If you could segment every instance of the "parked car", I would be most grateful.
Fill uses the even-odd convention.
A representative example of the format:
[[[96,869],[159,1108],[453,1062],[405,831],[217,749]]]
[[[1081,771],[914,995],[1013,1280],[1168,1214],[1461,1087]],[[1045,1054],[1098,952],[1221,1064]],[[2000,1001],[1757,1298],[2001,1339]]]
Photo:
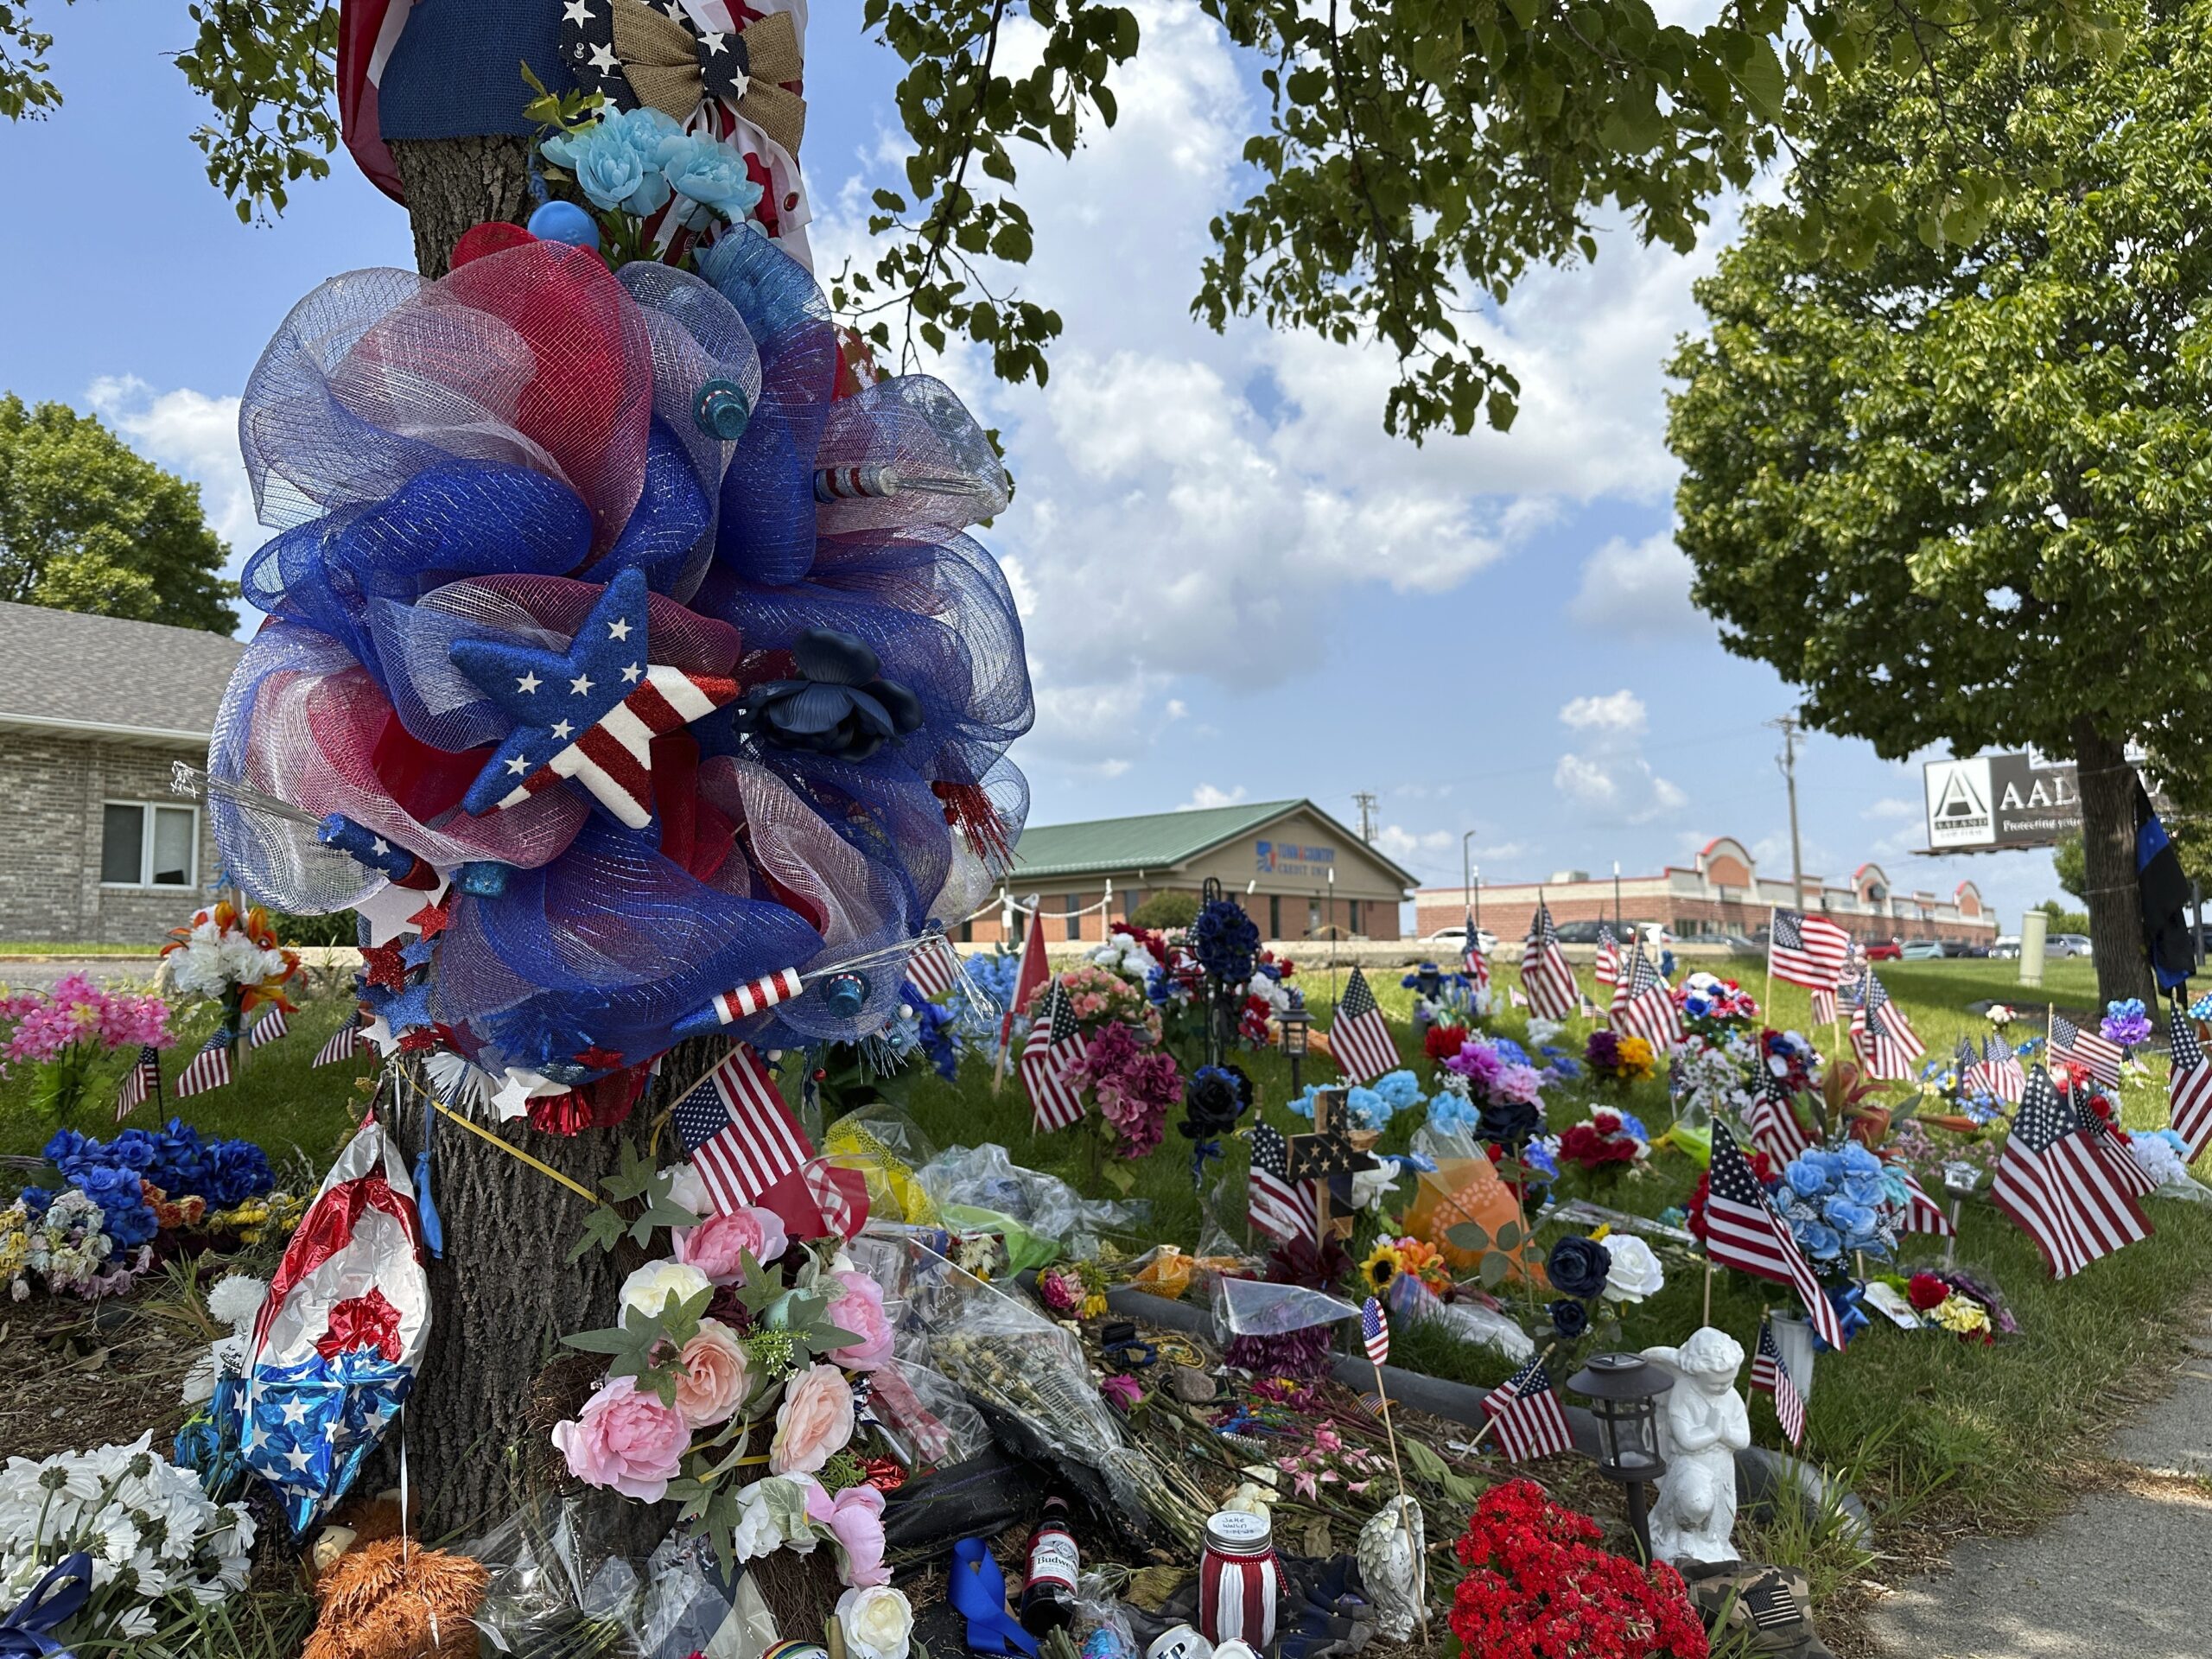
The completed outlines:
[[[2093,954],[2091,942],[2087,936],[2073,933],[2050,935],[2046,944],[2046,954],[2052,957],[2088,957]]]
[[[1704,942],[1719,944],[1738,955],[1756,957],[1765,954],[1766,945],[1764,942],[1748,936],[1726,932],[1718,936],[1709,936]]]
[[[1868,961],[1898,960],[1904,954],[1903,947],[1899,941],[1892,939],[1871,941],[1864,945],[1862,954]]]
[[[1941,940],[1916,939],[1904,944],[1897,951],[1901,960],[1941,960],[1948,954],[1944,945]],[[1872,957],[1874,953],[1871,950],[1867,953]]]
[[[1455,954],[1464,949],[1466,931],[1463,923],[1440,929],[1426,937],[1424,943],[1446,946]],[[1478,944],[1486,956],[1496,953],[1499,942],[1497,937],[1488,930],[1478,926],[1476,932]]]
[[[2020,940],[2018,936],[2001,935],[1995,938],[1988,948],[1987,953],[1990,957],[1999,959],[2017,959],[2020,953]]]

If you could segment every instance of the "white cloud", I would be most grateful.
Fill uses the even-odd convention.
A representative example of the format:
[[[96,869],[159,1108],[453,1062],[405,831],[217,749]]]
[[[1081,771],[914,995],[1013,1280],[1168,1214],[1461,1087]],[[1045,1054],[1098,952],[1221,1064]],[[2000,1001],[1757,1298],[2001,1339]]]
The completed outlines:
[[[1612,694],[1579,696],[1560,708],[1559,719],[1568,728],[1584,734],[1582,749],[1560,753],[1554,767],[1554,785],[1568,801],[1597,822],[1641,825],[1680,810],[1688,798],[1677,785],[1657,774],[1640,753],[1638,741],[1647,724],[1646,705],[1632,691],[1624,689]]]
[[[1586,626],[1632,637],[1709,634],[1713,626],[1689,601],[1692,564],[1675,543],[1671,531],[1631,543],[1618,536],[1606,542],[1584,563],[1580,586],[1567,607],[1571,618]]]
[[[1865,809],[1861,815],[1864,818],[1880,820],[1921,819],[1925,816],[1924,802],[1900,798],[1884,798],[1876,801]]]
[[[1585,696],[1572,700],[1560,709],[1559,719],[1570,728],[1630,735],[1641,733],[1646,726],[1646,706],[1633,692],[1625,689],[1605,696]]]
[[[1198,785],[1190,799],[1178,805],[1174,810],[1179,811],[1198,810],[1232,805],[1242,802],[1246,798],[1247,790],[1242,784],[1226,791],[1210,783],[1202,783]]]
[[[238,429],[239,397],[214,397],[185,387],[161,392],[137,376],[97,378],[87,389],[85,399],[95,413],[144,457],[200,485],[203,511],[212,528],[230,545],[232,555],[226,574],[237,575],[247,556],[271,534],[256,520],[251,488],[239,453]]]
[[[1447,830],[1414,833],[1395,823],[1380,828],[1372,842],[1374,849],[1394,861],[1412,868],[1434,870],[1451,861],[1458,837]]]

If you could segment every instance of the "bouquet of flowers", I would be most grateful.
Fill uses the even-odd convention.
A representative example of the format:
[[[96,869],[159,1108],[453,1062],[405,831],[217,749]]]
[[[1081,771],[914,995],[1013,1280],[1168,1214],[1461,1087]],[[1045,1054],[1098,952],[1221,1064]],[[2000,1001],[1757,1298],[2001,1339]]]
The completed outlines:
[[[1103,1026],[1071,1071],[1071,1077],[1087,1089],[1097,1107],[1103,1131],[1112,1137],[1116,1156],[1134,1160],[1149,1154],[1161,1141],[1168,1109],[1182,1103],[1185,1084],[1174,1056],[1141,1034],[1138,1027],[1116,1021]]]
[[[1625,1112],[1603,1105],[1593,1107],[1588,1121],[1570,1125],[1548,1144],[1548,1148],[1560,1165],[1571,1164],[1592,1175],[1616,1177],[1649,1159],[1650,1150],[1649,1132],[1640,1120]]]
[[[1362,1283],[1368,1293],[1384,1296],[1401,1276],[1413,1279],[1439,1296],[1452,1287],[1452,1276],[1448,1264],[1436,1247],[1412,1235],[1391,1236],[1387,1234],[1377,1242],[1359,1266]]]
[[[105,1142],[70,1129],[59,1130],[46,1144],[42,1154],[70,1182],[82,1186],[95,1172],[118,1172],[135,1177],[171,1199],[197,1195],[213,1210],[231,1209],[271,1192],[276,1179],[265,1153],[257,1144],[243,1139],[224,1139],[203,1142],[196,1129],[174,1118],[158,1130],[126,1129]]]
[[[227,900],[195,912],[190,922],[172,931],[162,953],[163,982],[173,993],[215,1000],[222,1004],[224,1028],[236,1035],[243,1015],[266,1001],[288,1013],[294,1009],[283,989],[299,969],[298,954],[281,944],[264,906],[253,905],[241,916]]]
[[[1624,1036],[1605,1027],[1592,1031],[1586,1043],[1584,1063],[1598,1078],[1621,1090],[1655,1075],[1656,1057],[1649,1044],[1639,1036]]]
[[[1084,1033],[1093,1037],[1108,1025],[1119,1024],[1132,1027],[1148,1040],[1157,1040],[1160,1034],[1160,1016],[1141,988],[1107,968],[1086,961],[1066,969],[1033,990],[1023,1011],[1033,1016],[1050,985],[1056,982],[1065,994]]]
[[[1848,1141],[1839,1148],[1814,1148],[1785,1166],[1773,1196],[1796,1242],[1818,1273],[1842,1272],[1855,1252],[1888,1257],[1896,1247],[1891,1193],[1885,1184],[1882,1162],[1862,1145]]]
[[[543,97],[530,106],[532,117],[556,129],[538,147],[554,181],[572,185],[594,211],[590,226],[578,215],[571,230],[563,222],[532,220],[539,233],[603,247],[611,266],[645,258],[689,267],[693,251],[723,226],[752,215],[762,201],[763,188],[749,173],[744,154],[706,132],[687,132],[672,116],[649,106],[631,110],[584,109],[572,93],[570,109],[558,98]]]
[[[1745,1030],[1688,1032],[1673,1052],[1669,1074],[1669,1089],[1676,1116],[1696,1126],[1718,1116],[1740,1116],[1750,1106],[1763,1060],[1757,1038]]]
[[[1377,1132],[1386,1128],[1398,1114],[1421,1107],[1427,1098],[1414,1073],[1402,1068],[1377,1077],[1371,1086],[1351,1085],[1345,1091],[1345,1109],[1351,1129]],[[1287,1109],[1304,1119],[1312,1120],[1322,1085],[1310,1084],[1299,1096],[1287,1103]]]
[[[188,1613],[193,1606],[221,1604],[245,1586],[256,1528],[244,1504],[218,1504],[207,1497],[195,1477],[150,1452],[150,1433],[132,1444],[60,1453],[39,1461],[11,1457],[0,1472],[0,1602],[16,1607],[51,1575],[60,1574],[49,1595],[82,1584],[88,1599],[49,1634],[58,1652],[72,1644],[141,1641],[154,1633],[164,1616]]]
[[[158,995],[108,989],[79,972],[60,977],[51,991],[0,992],[0,1020],[14,1022],[0,1056],[0,1071],[18,1062],[29,1062],[38,1068],[30,1100],[35,1111],[65,1120],[80,1106],[94,1062],[104,1054],[124,1049],[164,1048],[173,1044],[167,1003]]]
[[[1465,1572],[1455,1587],[1448,1624],[1466,1654],[1513,1654],[1522,1659],[1707,1659],[1708,1641],[1678,1573],[1662,1561],[1646,1567],[1598,1547],[1604,1534],[1596,1521],[1552,1501],[1535,1482],[1516,1479],[1484,1492],[1453,1548]]]
[[[0,1272],[14,1300],[24,1300],[33,1293],[35,1277],[48,1294],[70,1294],[88,1300],[121,1294],[152,1266],[152,1247],[158,1220],[134,1178],[94,1182],[95,1193],[73,1186],[56,1194],[29,1188],[0,1214]]]
[[[2145,1042],[2151,1036],[2152,1023],[2140,999],[2108,1001],[2101,1026],[2101,1033],[2108,1040],[2127,1049]]]
[[[1708,972],[1700,971],[1688,975],[1672,992],[1686,1033],[1711,1037],[1755,1028],[1761,1012],[1758,1002],[1736,981],[1722,979]]]
[[[1515,1040],[1503,1036],[1471,1036],[1441,1063],[1439,1079],[1441,1090],[1430,1104],[1429,1121],[1441,1130],[1459,1130],[1478,1137],[1508,1152],[1517,1153],[1542,1131],[1546,1075]]]
[[[1961,1339],[1986,1344],[1993,1343],[1998,1336],[2016,1334],[2020,1327],[1994,1287],[1960,1269],[1924,1270],[1912,1274],[1904,1286],[1908,1300],[1926,1326],[1947,1330]]]

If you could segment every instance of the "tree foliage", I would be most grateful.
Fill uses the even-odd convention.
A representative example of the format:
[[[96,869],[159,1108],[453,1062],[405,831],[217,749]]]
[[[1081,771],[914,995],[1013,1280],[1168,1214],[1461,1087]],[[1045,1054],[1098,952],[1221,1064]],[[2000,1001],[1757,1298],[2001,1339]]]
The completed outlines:
[[[137,454],[97,420],[57,403],[29,406],[12,394],[0,398],[0,598],[52,608],[123,617],[228,634],[238,620],[228,604],[239,589],[219,575],[229,550],[206,523],[197,488]]]
[[[2133,917],[2132,779],[2120,746],[2141,741],[2177,776],[2202,776],[2212,713],[2212,669],[2199,643],[2212,621],[2212,527],[2202,508],[2212,437],[2203,296],[2212,281],[2212,178],[2202,163],[2212,128],[2212,54],[2201,39],[2207,4],[2158,0],[2110,61],[2060,68],[1960,41],[1941,50],[1942,96],[1923,79],[1876,67],[1813,130],[1784,204],[1751,215],[1745,236],[1697,291],[1713,326],[1676,358],[1669,440],[1684,463],[1678,539],[1695,566],[1694,599],[1720,620],[1727,648],[1768,662],[1805,689],[1805,717],[1896,758],[1936,741],[1968,749],[2031,745],[2077,758],[2088,836],[2087,889]],[[1919,232],[1853,264],[1817,255],[1805,228],[1828,202],[1885,189]],[[1969,243],[1945,228],[1956,178],[1937,157],[1968,149],[2034,187],[1998,193]]]
[[[1255,73],[1267,97],[1265,123],[1243,146],[1256,188],[1215,222],[1192,311],[1217,329],[1247,315],[1338,341],[1381,340],[1400,359],[1382,418],[1408,437],[1512,423],[1519,385],[1469,327],[1482,306],[1502,304],[1529,267],[1596,258],[1603,215],[1622,211],[1642,238],[1687,249],[1716,194],[1824,129],[1870,67],[1885,83],[1913,78],[1939,115],[1951,100],[1943,79],[1961,51],[2059,66],[2113,49],[2120,35],[2094,0],[1734,0],[1703,28],[1661,23],[1644,0],[1201,0]],[[887,239],[870,267],[846,271],[832,296],[882,348],[938,347],[957,335],[987,346],[1001,378],[1043,379],[1060,318],[1016,280],[1033,246],[1015,157],[1025,145],[1065,156],[1118,112],[1112,81],[1140,50],[1135,15],[1098,0],[863,0],[862,27],[905,65],[895,99],[911,149],[899,182],[875,190],[871,229]],[[196,134],[211,177],[245,216],[283,208],[290,183],[326,174],[339,135],[332,104],[337,8],[318,0],[191,0],[197,38],[177,64],[214,114]],[[1808,247],[1862,263],[1917,233],[1971,240],[2020,176],[1939,118],[1916,135],[1940,188],[1903,190],[1876,173],[1834,181],[1795,222]],[[34,113],[58,100],[23,0],[0,0],[0,115]],[[826,11],[816,16],[814,50],[836,50]]]

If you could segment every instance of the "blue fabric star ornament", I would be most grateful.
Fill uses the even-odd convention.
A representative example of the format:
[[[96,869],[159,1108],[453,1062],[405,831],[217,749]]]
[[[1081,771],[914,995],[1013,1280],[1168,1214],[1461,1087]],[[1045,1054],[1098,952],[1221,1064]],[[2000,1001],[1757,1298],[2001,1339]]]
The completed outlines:
[[[633,567],[611,581],[563,653],[516,643],[480,639],[457,640],[449,649],[454,664],[517,722],[464,797],[462,805],[474,816],[512,807],[565,779],[582,784],[609,815],[633,830],[652,823],[651,742],[735,700],[738,684],[726,677],[699,675],[649,659],[646,575]]]

